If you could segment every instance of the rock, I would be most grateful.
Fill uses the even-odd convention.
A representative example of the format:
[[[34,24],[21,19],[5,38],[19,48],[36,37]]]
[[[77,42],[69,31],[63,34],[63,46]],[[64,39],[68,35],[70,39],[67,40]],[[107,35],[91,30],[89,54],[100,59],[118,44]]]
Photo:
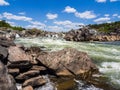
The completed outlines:
[[[8,69],[8,73],[12,75],[13,76],[15,76],[19,74],[20,72],[18,68],[14,68],[16,69]]]
[[[89,27],[83,27],[85,28],[81,28],[77,30],[72,30],[68,32],[67,31],[64,37],[65,40],[70,41],[89,41],[91,36],[97,35],[95,34],[97,33],[96,30],[92,29],[87,28]]]
[[[15,81],[12,76],[11,76],[7,73],[7,69],[0,61],[0,90],[17,90],[16,87]]]
[[[26,80],[31,78],[32,77],[39,75],[40,71],[36,70],[32,70],[28,71],[24,73],[22,73],[15,78],[18,80]]]
[[[15,46],[15,43],[12,41],[4,39],[6,40],[4,40],[0,39],[0,45],[4,47]]]
[[[8,50],[4,47],[0,46],[0,58],[3,63],[7,63]]]
[[[8,49],[9,54],[8,59],[10,62],[15,62],[26,61],[30,61],[30,56],[26,54],[24,50],[23,51],[20,47],[14,46],[10,46]]]
[[[18,69],[25,71],[23,70],[30,69],[32,67],[32,63],[31,65],[30,61],[19,61],[15,62],[11,62],[13,63],[9,62],[7,65],[7,67],[10,68],[20,68]]]
[[[56,71],[57,74],[64,75],[77,75],[82,74],[88,72],[92,72],[88,74],[91,74],[96,71],[98,71],[98,68],[94,65],[96,64],[93,64],[90,58],[86,53],[78,51],[75,49],[71,48],[67,48],[59,51],[53,52],[51,52],[43,55],[39,55],[38,59],[40,63],[53,70]]]
[[[35,65],[30,69],[33,70],[37,70],[42,71],[46,70],[46,68],[42,66],[39,66]]]
[[[29,85],[29,86],[24,87],[22,90],[34,90],[32,86]]]
[[[23,87],[25,86],[32,85],[30,86],[34,87],[43,85],[48,81],[41,76],[37,76],[39,77],[35,77],[27,80],[23,83]]]

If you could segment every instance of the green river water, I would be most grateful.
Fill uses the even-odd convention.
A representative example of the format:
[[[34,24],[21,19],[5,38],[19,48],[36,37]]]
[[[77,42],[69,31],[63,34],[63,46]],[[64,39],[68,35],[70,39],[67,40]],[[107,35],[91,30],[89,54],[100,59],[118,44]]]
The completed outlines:
[[[82,51],[88,53],[88,55],[92,58],[94,62],[97,66],[99,69],[99,71],[104,75],[102,76],[108,78],[106,82],[108,82],[108,84],[118,89],[119,90],[120,90],[120,42],[76,42],[66,41],[62,39],[43,38],[39,37],[40,38],[17,38],[15,41],[15,43],[22,44],[28,47],[33,46],[35,46],[44,47],[42,46],[46,47],[42,49],[52,52],[50,51],[55,51],[60,50],[64,48],[69,47],[75,48],[80,51]],[[91,88],[93,89],[77,89],[80,90],[102,90],[100,89],[95,89]]]

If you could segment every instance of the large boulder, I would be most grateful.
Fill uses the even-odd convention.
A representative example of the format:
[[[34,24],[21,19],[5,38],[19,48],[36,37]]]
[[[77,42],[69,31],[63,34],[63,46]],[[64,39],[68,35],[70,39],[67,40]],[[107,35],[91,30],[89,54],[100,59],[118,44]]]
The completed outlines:
[[[24,50],[21,50],[23,49],[17,46],[10,46],[8,49],[9,54],[8,59],[10,62],[14,62],[25,61],[29,61],[30,60],[30,56],[26,54]]]
[[[28,69],[32,67],[31,61],[32,59],[30,55],[26,54],[24,50],[19,46],[10,46],[8,49],[9,54],[8,57],[9,63],[7,64],[8,68],[19,68],[21,72],[21,69],[23,71]]]
[[[12,76],[11,76],[8,74],[7,69],[2,63],[1,61],[0,64],[0,90],[17,90],[16,87],[15,81]]]
[[[49,68],[53,70],[58,74],[56,75],[78,75],[87,73],[91,75],[93,72],[98,71],[98,68],[94,65],[96,64],[93,64],[90,58],[87,54],[88,53],[81,52],[75,49],[71,48],[67,48],[59,51],[53,52],[52,52],[45,54],[39,55],[39,57],[37,58],[40,63]]]

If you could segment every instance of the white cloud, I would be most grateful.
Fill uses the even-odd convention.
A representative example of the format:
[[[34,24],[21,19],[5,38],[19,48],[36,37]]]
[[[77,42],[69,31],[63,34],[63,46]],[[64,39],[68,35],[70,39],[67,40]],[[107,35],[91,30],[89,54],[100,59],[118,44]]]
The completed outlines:
[[[110,0],[110,2],[115,2],[120,0]]]
[[[76,11],[76,9],[69,6],[66,6],[64,12],[71,13],[75,13]]]
[[[91,19],[96,18],[96,13],[95,15],[93,11],[86,11],[81,13],[79,12],[75,12],[75,16],[83,19]]]
[[[3,17],[7,19],[12,20],[12,19],[15,20],[27,21],[31,21],[32,19],[32,18],[24,16],[19,16],[11,14],[13,13],[4,12],[3,15]]]
[[[37,25],[29,25],[25,27],[29,29],[35,28],[44,30],[45,28],[45,26]]]
[[[6,22],[8,23],[12,26],[16,26],[16,23],[15,22],[7,21]]]
[[[101,3],[106,2],[106,0],[96,0],[96,2]]]
[[[106,17],[107,17],[111,16],[108,14],[103,15]]]
[[[31,24],[36,25],[42,25],[43,27],[44,24],[38,21],[30,21]]]
[[[46,30],[49,31],[55,32],[59,32],[65,30],[63,27],[57,26],[47,26]]]
[[[11,5],[9,3],[4,0],[0,0],[0,6],[9,5]]]
[[[95,19],[94,22],[99,23],[103,23],[110,22],[110,18],[108,17],[100,17],[102,18]]]
[[[3,17],[0,13],[0,19],[4,18]]]
[[[79,25],[85,25],[82,23],[78,23],[67,20],[63,21],[58,21],[52,22],[55,24],[62,27],[63,28],[65,28],[61,31],[67,31],[72,29],[76,29],[80,28]]]
[[[32,29],[31,28],[43,29],[44,30],[46,26],[45,24],[38,21],[30,21],[28,22],[32,24],[25,27],[28,28]]]
[[[68,20],[64,20],[66,21],[56,21],[52,23],[59,25],[63,25],[64,27],[68,27],[69,25],[69,27],[73,26],[84,25],[83,23],[74,23]]]
[[[48,19],[56,19],[58,16],[58,14],[47,13],[49,14],[46,15]]]
[[[27,14],[24,12],[19,12],[18,14],[23,15]]]
[[[118,16],[118,14],[114,14],[111,16],[116,17]]]
[[[117,17],[120,18],[120,16]]]

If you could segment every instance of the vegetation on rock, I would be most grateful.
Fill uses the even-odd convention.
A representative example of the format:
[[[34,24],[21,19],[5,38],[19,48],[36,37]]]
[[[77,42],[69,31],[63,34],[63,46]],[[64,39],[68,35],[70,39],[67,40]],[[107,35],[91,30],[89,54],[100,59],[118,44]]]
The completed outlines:
[[[116,22],[109,23],[95,24],[91,25],[93,24],[87,25],[91,28],[93,28],[99,31],[99,32],[108,33],[120,33],[120,21],[116,21]]]
[[[4,20],[1,20],[0,23],[0,27],[4,27],[14,29],[12,30],[17,30],[21,31],[25,29],[19,26],[12,26]]]

